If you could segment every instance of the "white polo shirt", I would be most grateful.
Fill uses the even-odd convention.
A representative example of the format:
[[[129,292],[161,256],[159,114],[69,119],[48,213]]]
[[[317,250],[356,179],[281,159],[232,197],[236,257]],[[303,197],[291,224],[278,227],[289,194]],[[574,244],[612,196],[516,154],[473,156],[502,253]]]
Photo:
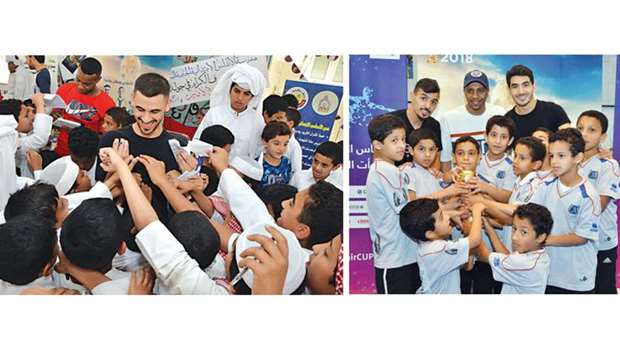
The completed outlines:
[[[444,240],[437,240],[418,243],[418,262],[422,284],[416,293],[423,294],[460,294],[460,277],[459,268],[468,261],[469,249],[469,238],[462,238],[456,241]]]
[[[552,180],[541,184],[531,197],[531,202],[539,204],[548,208],[553,218],[553,227],[550,235],[556,236],[569,233],[573,233],[587,240],[585,244],[566,247],[552,246],[547,246],[547,251],[551,260],[550,274],[548,280],[548,285],[576,291],[588,291],[594,288],[597,259],[599,228],[600,199],[598,194],[590,182],[584,179],[575,186],[568,188],[561,183],[557,177]]]
[[[543,249],[522,254],[515,251],[509,255],[498,253],[491,253],[489,256],[489,264],[492,270],[494,279],[503,283],[501,294],[544,294],[546,289],[550,268],[550,258],[545,249]]]
[[[371,164],[367,178],[367,203],[370,235],[373,246],[374,266],[381,269],[397,268],[417,262],[417,245],[400,229],[399,214],[400,210],[408,203],[407,187],[410,181],[408,175],[404,173],[397,167],[385,161],[377,160]]]
[[[581,164],[579,170],[580,176],[587,179],[594,185],[599,195],[610,197],[610,201],[602,212],[600,218],[599,245],[599,250],[609,250],[617,246],[618,242],[617,210],[616,201],[618,199],[620,186],[620,169],[616,160],[610,159],[604,159],[594,155],[593,157]]]

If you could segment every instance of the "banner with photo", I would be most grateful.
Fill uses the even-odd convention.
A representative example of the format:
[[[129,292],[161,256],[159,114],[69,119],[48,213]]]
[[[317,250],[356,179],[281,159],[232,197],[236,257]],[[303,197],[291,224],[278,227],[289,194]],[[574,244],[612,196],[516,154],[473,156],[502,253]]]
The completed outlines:
[[[321,84],[302,81],[286,80],[284,87],[284,94],[292,94],[296,96],[299,102],[298,109],[301,115],[301,122],[295,129],[295,137],[300,144],[302,149],[302,168],[307,169],[311,168],[312,162],[312,157],[317,147],[323,142],[328,141],[335,121],[342,97],[343,92],[343,88],[340,86]]]
[[[349,167],[350,197],[350,260],[349,264],[350,284],[349,288],[351,294],[371,294],[376,292],[374,278],[373,255],[368,228],[365,185],[369,167],[372,162],[372,151],[367,128],[369,122],[373,117],[396,110],[405,108],[407,104],[407,56],[384,56],[350,55],[349,93],[350,161]]]

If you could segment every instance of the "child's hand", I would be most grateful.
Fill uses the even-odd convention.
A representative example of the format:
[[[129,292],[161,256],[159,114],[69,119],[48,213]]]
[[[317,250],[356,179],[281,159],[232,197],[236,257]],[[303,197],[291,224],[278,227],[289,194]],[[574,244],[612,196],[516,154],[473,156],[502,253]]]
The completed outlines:
[[[608,159],[613,159],[612,152],[610,149],[606,149],[602,148],[599,147],[598,151],[601,158]]]
[[[266,237],[262,235],[252,235],[248,236],[249,240],[258,242],[261,246],[247,249],[241,253],[241,257],[243,257],[239,263],[239,267],[246,267],[251,269],[253,273],[253,279],[252,294],[271,295],[282,294],[288,266],[288,246],[286,238],[278,231],[274,228],[270,226],[266,226],[266,230],[271,234],[273,238]]]
[[[228,153],[225,149],[215,146],[214,145],[213,151],[210,155],[210,160],[211,164],[219,174],[229,166],[229,160],[228,162],[229,157]]]
[[[35,93],[31,98],[32,103],[35,107],[37,113],[43,113],[45,110],[45,105],[43,95],[42,93]]]
[[[41,170],[42,168],[42,162],[43,164],[42,156],[35,150],[31,150],[26,151],[26,155],[27,163],[31,170],[34,171]]]
[[[197,162],[196,158],[184,150],[179,150],[176,155],[175,158],[179,166],[181,172],[184,172],[191,171],[195,170],[197,166]]]
[[[140,162],[144,165],[151,180],[155,185],[159,185],[167,180],[167,176],[165,170],[165,163],[147,155],[140,155],[138,158],[139,162]]]
[[[119,138],[121,139],[117,138],[113,140],[112,149],[128,164],[130,163],[129,146],[129,142],[125,139]]]
[[[153,292],[154,283],[155,279],[155,274],[152,268],[148,267],[144,267],[135,272],[131,273],[130,281],[128,291],[128,295],[151,295]]]
[[[479,215],[481,215],[484,210],[486,209],[486,205],[482,203],[478,202],[476,202],[472,207],[472,214]]]
[[[116,171],[123,166],[127,166],[127,163],[119,155],[113,148],[110,147],[100,148],[99,153],[100,165],[105,172],[112,173]]]
[[[61,288],[45,288],[41,287],[39,288],[29,288],[22,291],[19,295],[80,295],[79,291],[73,289]]]

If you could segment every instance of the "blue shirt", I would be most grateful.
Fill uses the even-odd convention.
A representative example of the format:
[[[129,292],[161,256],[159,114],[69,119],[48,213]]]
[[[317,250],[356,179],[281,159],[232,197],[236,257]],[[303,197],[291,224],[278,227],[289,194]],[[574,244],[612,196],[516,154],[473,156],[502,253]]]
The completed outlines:
[[[263,176],[261,180],[261,186],[266,186],[276,184],[286,184],[290,181],[292,168],[289,159],[285,156],[283,156],[280,161],[280,164],[277,166],[273,166],[266,161],[266,159],[263,159]]]

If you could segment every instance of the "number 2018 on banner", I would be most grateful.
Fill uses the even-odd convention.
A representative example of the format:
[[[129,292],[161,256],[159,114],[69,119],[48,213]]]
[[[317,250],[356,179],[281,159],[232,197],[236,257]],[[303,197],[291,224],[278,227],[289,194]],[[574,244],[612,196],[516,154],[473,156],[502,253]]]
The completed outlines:
[[[440,61],[443,63],[472,63],[473,61],[473,55],[454,54],[450,54],[448,55],[444,55],[442,56]]]

